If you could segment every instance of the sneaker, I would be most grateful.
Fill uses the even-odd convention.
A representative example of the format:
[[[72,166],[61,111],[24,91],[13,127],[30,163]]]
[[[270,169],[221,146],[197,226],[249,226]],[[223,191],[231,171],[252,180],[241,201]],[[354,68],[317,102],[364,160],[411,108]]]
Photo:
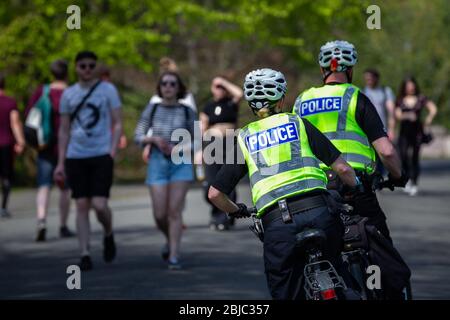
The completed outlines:
[[[0,216],[3,218],[10,218],[11,216],[10,212],[6,209],[0,209]]]
[[[410,193],[411,191],[412,186],[412,182],[410,181],[408,181],[403,190],[405,193]]]
[[[89,255],[84,255],[86,256],[82,256],[79,264],[80,270],[85,271],[92,270],[93,266],[91,259]]]
[[[38,229],[36,238],[36,242],[45,242],[46,240],[46,227],[44,226],[39,226]]]
[[[161,256],[164,261],[167,261],[169,257],[170,253],[170,249],[168,244],[167,243],[162,247],[161,252]]]
[[[220,223],[218,224],[217,225],[217,230],[220,231],[225,231],[229,229],[229,228],[228,224],[224,223]]]
[[[76,235],[66,226],[62,226],[64,227],[60,227],[60,237],[63,238],[68,238],[73,237]]]
[[[230,220],[226,213],[221,212],[214,215],[214,220],[216,225],[216,229],[219,231],[225,231],[230,229]]]
[[[181,270],[182,268],[182,266],[178,259],[169,259],[168,262],[168,269],[171,270]]]
[[[110,236],[105,236],[104,239],[104,261],[109,263],[113,261],[116,255],[116,248],[114,238],[112,233]]]
[[[418,187],[415,185],[414,185],[410,188],[409,195],[412,196],[416,196],[418,192]]]

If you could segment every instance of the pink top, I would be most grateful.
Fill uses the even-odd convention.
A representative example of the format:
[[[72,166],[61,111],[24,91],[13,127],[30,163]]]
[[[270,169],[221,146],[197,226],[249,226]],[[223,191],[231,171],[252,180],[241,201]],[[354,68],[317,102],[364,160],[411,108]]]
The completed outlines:
[[[12,98],[4,95],[0,95],[0,145],[1,147],[13,145],[15,141],[11,127],[10,118],[10,114],[13,110],[17,110],[17,105],[16,100]]]

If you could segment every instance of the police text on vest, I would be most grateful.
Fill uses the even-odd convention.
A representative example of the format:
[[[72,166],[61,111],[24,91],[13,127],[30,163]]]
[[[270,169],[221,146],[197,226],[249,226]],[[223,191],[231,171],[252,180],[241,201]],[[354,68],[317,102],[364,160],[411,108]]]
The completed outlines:
[[[246,144],[248,149],[250,153],[254,153],[272,147],[285,143],[291,142],[299,139],[296,125],[293,121],[288,123],[272,128],[250,135],[246,139]]]
[[[324,98],[319,98],[303,101],[300,108],[302,118],[304,116],[320,113],[336,111],[340,111],[342,107],[342,97],[322,97]]]

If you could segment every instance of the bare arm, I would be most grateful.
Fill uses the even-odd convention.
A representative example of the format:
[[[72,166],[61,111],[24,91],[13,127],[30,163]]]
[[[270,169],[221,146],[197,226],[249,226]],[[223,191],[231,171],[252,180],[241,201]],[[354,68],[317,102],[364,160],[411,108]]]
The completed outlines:
[[[12,110],[10,113],[10,119],[11,127],[14,137],[16,141],[15,150],[18,154],[22,153],[23,150],[25,145],[25,141],[23,132],[22,121],[21,123],[19,112],[16,110]]]
[[[236,204],[229,199],[228,196],[212,186],[209,188],[208,195],[208,199],[217,207],[221,210],[228,213],[237,211],[239,208]]]
[[[424,125],[425,127],[429,127],[437,113],[437,108],[435,104],[435,103],[430,100],[428,100],[426,104],[426,107],[428,111],[428,114],[425,120]]]
[[[382,137],[372,142],[372,144],[380,158],[383,164],[392,175],[396,179],[400,179],[401,175],[402,175],[401,170],[401,164],[400,159],[393,145],[390,140],[386,137]]]
[[[387,100],[386,103],[387,114],[388,130],[388,135],[391,140],[393,140],[395,136],[395,123],[396,125],[395,116],[395,105],[393,101],[391,100]]]
[[[122,113],[121,108],[115,108],[111,110],[112,122],[112,138],[111,151],[110,155],[114,158],[116,154],[122,133]]]
[[[61,114],[60,119],[60,123],[58,135],[58,161],[57,166],[54,171],[54,178],[56,181],[60,179],[65,176],[64,163],[65,163],[67,146],[69,141],[69,136],[71,124],[70,121],[70,114]]]
[[[351,167],[349,165],[342,157],[343,156],[339,156],[331,165],[331,167],[338,175],[343,182],[347,185],[351,187],[355,187],[356,185],[356,175],[354,169]]]
[[[209,117],[204,112],[200,112],[199,116],[200,120],[200,128],[202,136],[203,136],[204,132],[205,133],[209,126]]]
[[[218,77],[213,80],[213,83],[217,82],[221,85],[231,94],[233,102],[235,103],[239,103],[243,96],[243,90],[238,86],[223,78],[219,77]]]
[[[394,111],[395,118],[397,121],[401,121],[402,119],[402,112],[401,108],[395,108],[395,113]]]

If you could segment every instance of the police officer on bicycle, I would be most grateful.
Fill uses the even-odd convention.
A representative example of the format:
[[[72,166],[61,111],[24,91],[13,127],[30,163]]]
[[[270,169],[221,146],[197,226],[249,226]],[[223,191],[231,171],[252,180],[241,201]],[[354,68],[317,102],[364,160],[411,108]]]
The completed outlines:
[[[394,147],[388,138],[386,131],[375,108],[368,98],[361,92],[359,88],[351,84],[352,80],[353,68],[357,61],[357,53],[354,46],[346,41],[331,41],[321,47],[318,59],[323,77],[324,85],[320,87],[313,87],[300,94],[296,100],[293,112],[307,120],[324,134],[342,152],[342,156],[353,168],[365,187],[365,191],[354,195],[349,202],[354,208],[354,214],[364,217],[368,217],[368,223],[374,226],[392,243],[386,221],[386,217],[379,204],[375,193],[372,189],[372,184],[375,174],[377,155],[389,173],[389,179],[394,186],[404,187],[408,179],[402,172],[400,161]],[[321,168],[326,170],[331,168],[325,163],[321,163]],[[339,186],[339,178],[332,184],[334,188]],[[391,292],[392,297],[398,296],[399,292]],[[334,175],[330,173],[329,178]]]
[[[264,230],[264,260],[266,276],[271,295],[275,299],[304,299],[303,285],[298,286],[302,280],[305,261],[297,256],[296,245],[296,234],[309,228],[320,229],[325,233],[327,238],[324,250],[326,258],[337,265],[342,244],[343,226],[338,216],[334,214],[332,202],[326,189],[327,181],[326,173],[318,166],[320,161],[331,167],[346,184],[355,188],[359,182],[353,169],[344,161],[339,152],[323,134],[307,121],[292,113],[281,112],[287,85],[284,75],[280,72],[269,69],[260,69],[251,72],[246,76],[244,86],[244,95],[254,113],[260,119],[250,123],[241,129],[234,145],[234,151],[238,158],[232,163],[225,163],[217,175],[209,190],[209,198],[217,207],[235,217],[249,216],[246,205],[233,203],[227,196],[235,187],[241,178],[249,174],[253,204],[256,208]]]

